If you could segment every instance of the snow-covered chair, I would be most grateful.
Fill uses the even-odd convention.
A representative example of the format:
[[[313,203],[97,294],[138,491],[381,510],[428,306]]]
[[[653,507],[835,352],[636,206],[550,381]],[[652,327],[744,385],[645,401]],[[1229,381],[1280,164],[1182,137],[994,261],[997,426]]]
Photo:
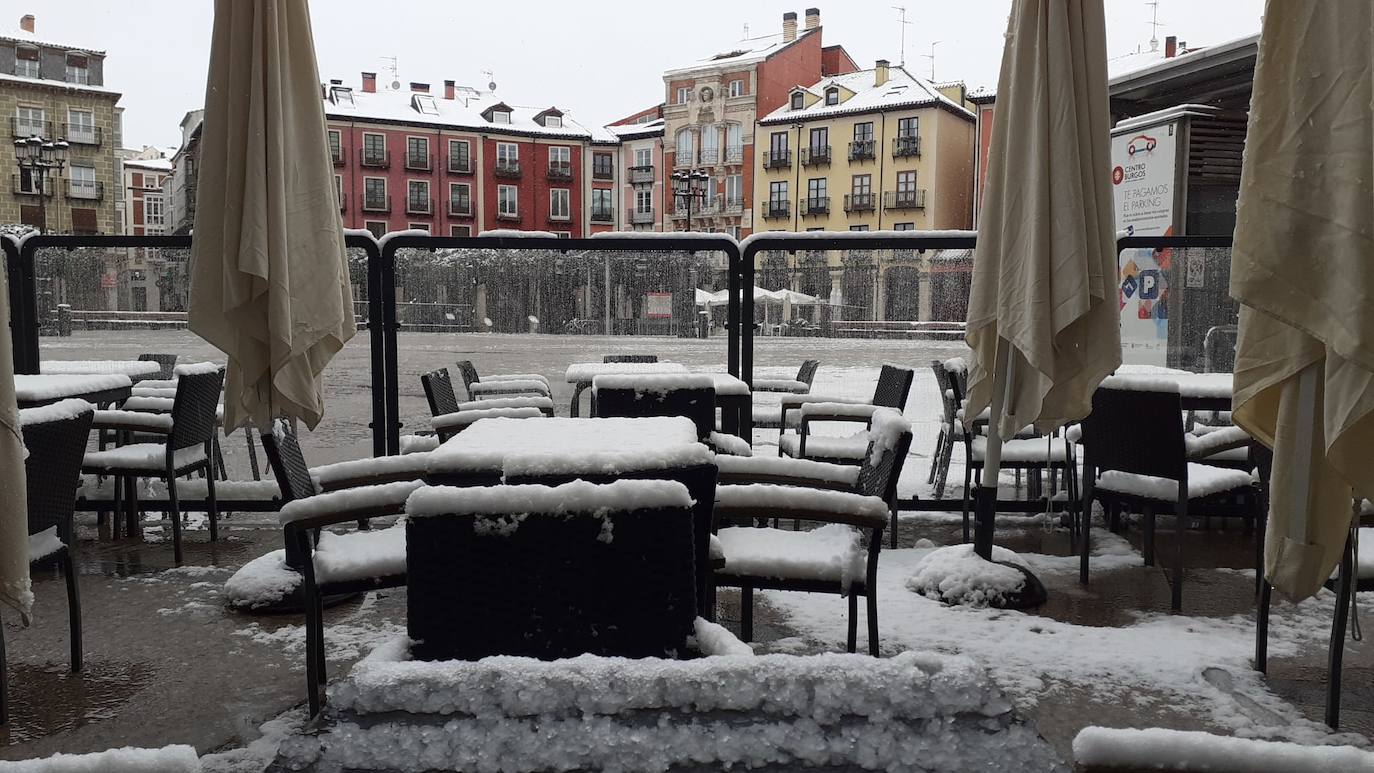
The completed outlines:
[[[806,394],[810,392],[820,362],[816,360],[805,360],[799,368],[795,379],[765,379],[755,378],[750,386],[755,395],[762,393],[795,394]],[[780,405],[753,405],[752,412],[752,424],[754,428],[773,429],[784,429]]]
[[[890,521],[896,534],[896,488],[912,439],[910,424],[894,409],[876,412],[867,453],[858,467],[805,460],[770,458],[718,458],[719,475],[714,514],[724,565],[715,571],[715,586],[741,588],[741,633],[746,642],[752,638],[752,595],[755,588],[835,593],[849,596],[848,650],[855,651],[857,634],[857,596],[866,596],[869,654],[878,655],[876,573],[883,531]],[[764,522],[788,519],[825,524],[808,532],[763,526],[718,526],[723,523]]]
[[[779,434],[779,455],[803,457],[800,438],[785,435],[788,428],[800,428],[803,421],[803,407],[810,403],[822,403],[826,405],[809,410],[806,423],[808,427],[827,422],[843,422],[866,421],[874,408],[894,408],[900,412],[904,409],[914,377],[914,370],[886,364],[882,367],[871,399],[866,401],[849,398],[809,394],[787,395],[783,397],[779,409],[779,419],[782,425]],[[856,463],[864,455],[865,439],[859,434],[851,436],[847,444],[832,443],[827,446],[825,460],[837,463]],[[842,447],[846,450],[831,457],[830,452],[835,452]]]
[[[1259,491],[1248,471],[1223,468],[1189,461],[1185,444],[1181,400],[1174,382],[1135,379],[1130,383],[1110,377],[1094,392],[1092,412],[1081,424],[1084,449],[1084,496],[1080,514],[1081,582],[1088,582],[1091,502],[1101,502],[1110,519],[1123,508],[1144,514],[1143,554],[1146,566],[1155,565],[1155,523],[1157,514],[1173,514],[1176,520],[1174,554],[1170,571],[1172,612],[1181,612],[1184,544],[1188,517],[1242,517],[1258,522],[1262,515]],[[1262,545],[1256,547],[1256,568],[1260,566]]]
[[[1073,445],[1065,432],[1037,436],[1033,431],[1023,432],[1002,442],[1000,469],[1015,471],[1019,480],[1021,472],[1028,473],[1027,497],[1033,501],[1042,495],[1042,474],[1049,474],[1051,501],[1064,501],[1071,518],[1075,518],[1080,504],[1078,495],[1077,460]],[[969,542],[971,529],[970,517],[975,488],[981,485],[986,460],[988,437],[975,432],[956,418],[956,425],[962,426],[962,438],[965,449],[965,469],[962,518],[963,542]],[[1060,478],[1065,481],[1066,499],[1056,500],[1057,482]]]
[[[593,380],[592,404],[597,417],[623,417],[634,418],[664,416],[681,416],[690,419],[696,427],[699,439],[706,440],[715,429],[716,400],[714,382],[711,376],[702,374],[609,374],[596,376]]]
[[[527,373],[487,375],[483,382],[471,360],[462,360],[456,364],[470,400],[478,400],[490,397],[507,397],[524,395],[551,397],[552,390],[547,378],[539,374]]]
[[[952,458],[954,443],[967,442],[963,424],[957,417],[959,404],[950,372],[941,360],[931,360],[931,366],[941,398],[941,424],[935,448],[931,455],[931,466],[927,482],[933,486],[934,498],[942,498]]]
[[[155,362],[159,367],[158,380],[171,380],[174,376],[174,370],[179,356],[175,354],[145,353],[138,355],[137,360],[141,362]]]
[[[78,582],[73,552],[76,543],[73,519],[76,490],[80,480],[79,469],[89,433],[93,414],[93,407],[83,400],[68,399],[46,406],[18,411],[22,435],[28,454],[24,462],[27,494],[28,556],[30,563],[56,561],[63,573],[67,590],[70,638],[70,668],[74,674],[82,670],[81,613]],[[8,712],[3,630],[0,626],[0,727],[7,724]]]

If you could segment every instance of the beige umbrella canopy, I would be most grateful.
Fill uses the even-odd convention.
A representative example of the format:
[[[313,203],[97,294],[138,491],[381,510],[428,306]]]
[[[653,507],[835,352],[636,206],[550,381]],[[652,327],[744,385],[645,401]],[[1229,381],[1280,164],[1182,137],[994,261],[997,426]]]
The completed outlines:
[[[192,263],[190,328],[228,355],[225,401],[225,431],[250,423],[264,429],[275,416],[297,418],[313,429],[325,412],[319,377],[330,360],[356,332],[342,228],[337,206],[307,0],[216,0],[206,97]]]
[[[1374,111],[1374,7],[1367,3],[1270,3],[1266,7],[1248,125],[1232,261],[1231,294],[1242,303],[1234,385],[1234,421],[1274,449],[1270,521],[1265,548],[1265,577],[1281,592],[1296,599],[1315,595],[1338,563],[1352,519],[1352,495],[1374,496],[1374,222]]]
[[[0,324],[0,494],[5,505],[0,510],[0,601],[16,609],[24,621],[28,621],[33,601],[29,569],[27,501],[23,441],[19,422],[13,373],[12,333],[8,324]],[[7,272],[0,272],[0,320],[8,320],[10,315]],[[0,631],[0,647],[3,647],[3,633]]]

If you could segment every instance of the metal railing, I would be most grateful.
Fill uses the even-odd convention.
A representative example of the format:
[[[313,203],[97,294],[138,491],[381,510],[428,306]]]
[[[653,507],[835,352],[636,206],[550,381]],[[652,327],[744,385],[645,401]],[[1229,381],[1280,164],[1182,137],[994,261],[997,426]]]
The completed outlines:
[[[875,209],[874,193],[853,193],[851,194],[846,194],[844,198],[844,208],[845,212],[871,211]]]
[[[331,160],[334,167],[341,167],[346,164],[346,160],[341,148],[337,152],[331,148]]]
[[[719,151],[713,148],[714,149],[702,149],[700,152],[700,163],[712,165],[718,163]]]
[[[431,171],[433,166],[431,154],[414,154],[407,151],[405,163],[405,169],[412,171]]]
[[[103,143],[103,131],[101,127],[83,124],[62,123],[62,136],[71,144],[99,146]]]
[[[79,181],[68,179],[66,183],[66,195],[68,199],[91,200],[103,200],[104,190],[103,181]]]
[[[391,198],[389,194],[381,195],[371,195],[364,193],[361,198],[362,203],[361,206],[362,211],[367,212],[389,213],[391,210]]]
[[[456,199],[450,198],[449,202],[448,213],[451,216],[471,216],[472,212],[470,196]]]
[[[514,161],[497,161],[493,169],[493,173],[496,177],[505,178],[518,178],[522,176],[521,164],[518,160]]]
[[[631,212],[631,223],[637,225],[648,224],[652,224],[655,218],[653,209],[645,210],[636,209]]]
[[[916,189],[915,190],[893,191],[885,192],[883,196],[883,205],[885,210],[925,209],[926,200],[926,189]]]
[[[496,214],[496,219],[503,221],[516,222],[520,221],[521,216],[518,210],[513,212],[504,212],[498,211]]]
[[[547,177],[549,180],[562,181],[567,181],[572,180],[573,176],[572,166],[570,162],[550,162],[547,169]]]
[[[799,212],[802,217],[815,216],[830,213],[830,199],[827,195],[822,197],[812,197],[802,198],[799,203]]]
[[[614,208],[593,207],[591,211],[591,221],[597,223],[609,223],[614,222],[615,213]]]
[[[771,200],[764,203],[763,208],[763,217],[766,219],[777,219],[790,217],[790,201],[784,200]]]
[[[409,214],[432,214],[434,209],[432,198],[417,198],[407,196],[406,212]]]
[[[594,180],[601,180],[605,181],[614,179],[614,170],[613,166],[606,164],[598,164],[594,162],[592,176]]]
[[[873,140],[850,141],[848,157],[850,161],[872,160],[876,158],[875,141]]]
[[[720,210],[722,214],[739,214],[743,212],[744,208],[744,202],[742,198],[738,197],[726,197],[721,200]]]
[[[10,121],[12,136],[16,138],[25,138],[33,136],[37,136],[47,139],[53,139],[53,121],[37,121],[21,119],[16,116],[11,116]]]
[[[725,150],[724,159],[724,163],[729,164],[739,164],[743,162],[743,145],[727,146]]]
[[[654,183],[654,166],[632,166],[628,168],[629,183],[634,184]]]
[[[359,162],[359,166],[366,168],[389,169],[390,165],[390,152],[384,149],[380,151],[370,151],[364,148],[360,148],[358,152]]]
[[[791,150],[783,149],[781,150],[775,150],[765,151],[763,155],[763,166],[768,169],[787,168],[791,167]]]
[[[911,157],[917,157],[921,156],[921,139],[918,134],[917,136],[896,137],[892,141],[892,154],[893,158]]]
[[[808,166],[829,165],[831,162],[832,147],[828,145],[805,148],[800,150],[800,163],[803,167]]]
[[[449,156],[447,160],[447,172],[457,174],[467,174],[472,172],[471,161],[470,156],[466,157],[457,157]]]

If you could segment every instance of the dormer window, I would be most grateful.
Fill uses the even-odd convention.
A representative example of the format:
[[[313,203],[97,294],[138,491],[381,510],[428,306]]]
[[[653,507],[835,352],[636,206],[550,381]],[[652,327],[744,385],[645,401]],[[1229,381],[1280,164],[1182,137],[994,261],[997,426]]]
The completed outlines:
[[[500,124],[510,124],[511,120],[512,108],[505,104],[499,102],[486,108],[481,114],[484,119],[491,123]]]
[[[825,103],[827,106],[839,104],[839,90],[835,87],[830,87],[825,90]]]
[[[36,78],[40,77],[40,67],[39,63],[40,57],[38,47],[20,46],[16,48],[16,58],[15,75],[22,77]]]
[[[418,113],[429,115],[438,116],[439,112],[434,97],[427,94],[414,94],[412,97],[412,106]]]
[[[511,112],[507,111],[494,111],[492,115],[492,122],[499,124],[511,124]]]
[[[791,110],[801,110],[804,106],[804,95],[800,90],[791,94]]]
[[[548,128],[562,128],[563,124],[561,116],[555,115],[547,115],[544,119],[544,126]]]
[[[89,85],[89,66],[87,56],[83,54],[69,53],[66,58],[66,82],[81,85]]]
[[[354,106],[353,94],[350,87],[334,85],[330,89],[330,99],[336,106],[350,108]]]

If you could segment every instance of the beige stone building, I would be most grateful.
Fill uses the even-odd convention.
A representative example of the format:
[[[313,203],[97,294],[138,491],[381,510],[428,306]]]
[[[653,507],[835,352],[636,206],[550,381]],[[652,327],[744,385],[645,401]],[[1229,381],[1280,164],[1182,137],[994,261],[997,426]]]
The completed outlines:
[[[18,31],[0,31],[0,114],[7,118],[10,142],[0,143],[0,165],[9,168],[10,184],[0,189],[0,222],[31,224],[51,233],[120,233],[121,227],[115,213],[120,183],[114,149],[119,146],[117,108],[120,95],[104,86],[104,52],[43,40],[34,33],[36,20],[31,14],[21,19]],[[40,187],[38,175],[18,166],[13,140],[35,136],[48,140],[64,139],[68,144],[65,165],[49,172]]]

